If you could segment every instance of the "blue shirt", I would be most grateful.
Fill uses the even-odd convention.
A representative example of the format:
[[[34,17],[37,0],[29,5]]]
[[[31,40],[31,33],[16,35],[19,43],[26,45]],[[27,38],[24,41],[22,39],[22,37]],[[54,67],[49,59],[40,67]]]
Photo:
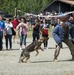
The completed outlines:
[[[0,34],[2,34],[4,29],[5,29],[5,25],[4,21],[0,21]]]
[[[49,29],[49,24],[44,24],[45,23],[41,24],[41,28],[42,27],[45,25],[47,29],[48,27]]]
[[[52,34],[53,37],[57,44],[58,43],[59,43],[63,41],[64,39],[64,29],[59,25],[58,25],[53,29]]]

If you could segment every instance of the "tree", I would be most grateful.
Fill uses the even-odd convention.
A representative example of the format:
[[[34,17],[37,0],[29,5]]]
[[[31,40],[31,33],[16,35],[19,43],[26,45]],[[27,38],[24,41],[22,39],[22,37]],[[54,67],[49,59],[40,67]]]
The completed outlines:
[[[0,8],[1,6],[0,10],[5,11],[6,11],[11,14],[14,15],[14,12],[15,8],[20,9],[22,11],[34,13],[36,13],[40,12],[42,8],[44,8],[48,3],[49,5],[49,2],[53,1],[51,0],[0,0]]]

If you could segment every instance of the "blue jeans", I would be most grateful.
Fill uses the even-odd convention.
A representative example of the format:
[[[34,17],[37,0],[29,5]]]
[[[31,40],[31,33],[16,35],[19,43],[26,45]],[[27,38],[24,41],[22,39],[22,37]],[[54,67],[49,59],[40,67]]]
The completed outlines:
[[[20,38],[20,45],[21,47],[24,41],[24,46],[26,46],[26,42],[27,34],[25,35],[21,35]]]
[[[7,33],[5,37],[6,43],[6,49],[8,49],[8,42],[9,40],[10,50],[12,47],[12,35],[8,34]]]

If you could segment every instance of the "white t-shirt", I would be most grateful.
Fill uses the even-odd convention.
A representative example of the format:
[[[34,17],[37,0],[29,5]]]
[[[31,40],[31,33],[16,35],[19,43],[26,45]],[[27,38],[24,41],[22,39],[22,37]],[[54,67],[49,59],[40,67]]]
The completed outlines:
[[[8,34],[12,35],[12,29],[11,29],[13,26],[11,22],[9,23],[5,23],[6,29],[6,34]]]

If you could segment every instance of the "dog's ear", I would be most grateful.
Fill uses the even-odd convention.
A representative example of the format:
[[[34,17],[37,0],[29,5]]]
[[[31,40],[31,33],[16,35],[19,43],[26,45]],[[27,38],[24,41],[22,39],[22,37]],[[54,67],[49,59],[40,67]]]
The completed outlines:
[[[41,40],[45,40],[45,37],[41,37],[40,41]]]
[[[49,37],[40,37],[42,38],[38,40],[41,42],[45,42],[44,41],[49,39]]]
[[[48,40],[50,38],[48,37],[42,37],[43,40]]]
[[[42,36],[38,41],[43,43],[44,39]]]
[[[37,40],[40,42],[43,42],[43,40],[41,39]]]

